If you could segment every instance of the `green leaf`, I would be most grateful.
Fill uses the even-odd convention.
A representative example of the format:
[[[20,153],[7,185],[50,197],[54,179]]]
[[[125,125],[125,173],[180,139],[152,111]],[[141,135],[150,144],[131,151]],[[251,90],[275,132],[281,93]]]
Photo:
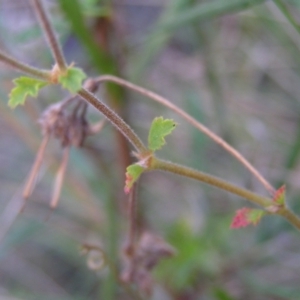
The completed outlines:
[[[199,22],[212,19],[226,14],[231,14],[235,13],[249,9],[266,1],[267,0],[215,0],[213,1],[201,2],[187,9],[183,10],[180,14],[171,16],[171,18],[165,20],[165,24],[163,24],[162,28],[171,29],[176,29],[190,24],[195,21]]]
[[[158,150],[165,144],[165,140],[164,138],[173,131],[176,125],[176,124],[173,120],[169,119],[163,119],[163,117],[158,117],[153,120],[153,121],[150,128],[148,138],[148,146],[150,150],[154,151]]]
[[[256,225],[260,222],[261,218],[266,214],[266,212],[260,209],[251,209],[251,210],[248,215],[248,219],[251,224]]]
[[[58,78],[58,80],[64,88],[68,89],[70,92],[75,94],[76,93],[81,89],[82,85],[82,81],[86,78],[86,74],[79,68],[77,68],[69,67],[64,74],[60,75]]]
[[[145,169],[141,166],[137,164],[133,164],[129,166],[128,166],[126,170],[126,178],[124,190],[126,194],[128,194],[133,185],[138,179]]]
[[[30,95],[31,96],[35,97],[37,96],[40,89],[48,84],[47,82],[37,79],[23,76],[14,80],[15,87],[10,92],[8,105],[12,108],[14,108],[19,105],[25,103],[26,97]]]
[[[217,300],[233,300],[233,299],[225,289],[219,287],[215,287],[217,288],[214,288],[213,293],[216,299]]]

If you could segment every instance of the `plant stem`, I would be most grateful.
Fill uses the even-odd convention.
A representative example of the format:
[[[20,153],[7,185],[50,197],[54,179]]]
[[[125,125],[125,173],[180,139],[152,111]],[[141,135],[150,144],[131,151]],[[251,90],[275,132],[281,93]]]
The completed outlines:
[[[142,300],[141,296],[137,293],[137,291],[131,288],[131,286],[120,279],[118,269],[116,265],[114,260],[111,260],[111,258],[100,247],[96,245],[87,244],[83,244],[82,247],[83,251],[87,250],[88,252],[93,250],[98,252],[102,255],[105,262],[108,265],[109,269],[114,277],[118,284],[123,287],[126,292],[132,297],[132,299]]]
[[[132,255],[134,250],[136,237],[137,232],[136,223],[136,211],[137,201],[136,196],[137,198],[136,192],[137,194],[136,184],[134,184],[131,190],[128,201],[128,212],[129,226],[129,230],[128,243],[127,248],[130,253],[130,255]]]
[[[153,157],[151,169],[157,169],[173,173],[187,177],[192,178],[205,183],[227,191],[242,197],[254,203],[263,207],[269,207],[272,203],[272,199],[261,196],[244,189],[231,184],[226,181],[205,173],[180,165],[176,164]]]
[[[175,105],[167,99],[153,92],[122,79],[115,76],[109,75],[104,75],[97,78],[96,80],[98,83],[107,81],[112,82],[133,90],[169,108],[174,111],[182,117],[199,130],[205,134],[226,150],[246,167],[263,185],[269,192],[272,196],[276,190],[272,186],[259,172],[245,157],[221,138],[210,130],[206,126],[199,122],[183,110]]]
[[[59,43],[53,29],[46,12],[44,8],[41,0],[32,0],[32,4],[35,10],[46,37],[51,50],[53,56],[56,62],[60,69],[61,70],[65,70],[67,67],[64,56]]]
[[[46,148],[50,138],[49,134],[46,134],[43,139],[41,144],[38,150],[34,163],[27,179],[26,182],[22,195],[25,201],[30,196],[34,188],[37,176],[43,161]]]
[[[6,54],[0,50],[0,60],[11,67],[17,70],[25,73],[32,76],[42,78],[40,79],[49,80],[50,78],[50,72],[45,70],[41,70],[30,66],[24,63],[18,61],[10,56]]]
[[[290,223],[299,230],[300,230],[300,218],[289,209],[287,208],[282,208],[282,209],[275,213],[281,216],[286,219]]]
[[[92,105],[99,111],[118,129],[128,140],[135,148],[138,152],[143,153],[148,152],[148,150],[141,140],[123,119],[96,97],[86,89],[82,88],[78,93],[78,95],[82,97],[85,100]]]
[[[68,146],[66,146],[63,150],[63,156],[56,175],[53,191],[52,198],[50,204],[51,209],[55,209],[56,208],[60,197],[64,179],[65,177],[67,165],[69,158],[70,147]]]
[[[213,176],[190,168],[170,162],[166,161],[153,157],[151,169],[156,169],[165,171],[173,173],[187,177],[192,178],[205,183],[227,191],[231,193],[242,197],[256,204],[268,209],[274,205],[274,203],[272,199],[261,196],[244,189],[231,184],[223,180]],[[300,218],[289,209],[286,207],[279,208],[272,213],[282,216],[291,224],[299,230],[300,230]]]

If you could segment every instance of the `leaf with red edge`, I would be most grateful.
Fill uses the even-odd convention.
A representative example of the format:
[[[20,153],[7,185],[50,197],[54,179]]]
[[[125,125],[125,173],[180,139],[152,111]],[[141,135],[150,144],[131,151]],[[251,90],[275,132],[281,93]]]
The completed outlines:
[[[248,214],[248,219],[251,224],[256,225],[258,224],[261,219],[266,213],[264,210],[258,209],[251,209],[251,210]]]
[[[128,166],[126,170],[126,177],[124,191],[127,195],[130,191],[130,190],[135,182],[136,182],[145,169],[141,166],[137,164],[133,164],[129,166]]]
[[[265,211],[258,209],[253,209],[245,207],[244,208],[237,210],[237,211],[233,220],[230,226],[230,228],[238,228],[245,227],[251,224],[253,225],[257,225],[261,219],[266,213]]]
[[[275,193],[275,194],[273,198],[273,202],[277,204],[278,205],[283,206],[285,203],[285,196],[286,186],[284,185],[280,187]]]
[[[249,208],[244,208],[237,210],[234,218],[230,226],[230,228],[236,228],[245,227],[250,224],[248,220],[247,215],[251,209]]]

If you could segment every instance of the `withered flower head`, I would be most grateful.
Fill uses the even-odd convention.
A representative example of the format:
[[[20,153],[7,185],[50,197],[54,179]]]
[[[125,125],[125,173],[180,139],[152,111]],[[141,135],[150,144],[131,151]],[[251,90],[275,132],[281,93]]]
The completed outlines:
[[[125,267],[121,275],[121,278],[124,282],[136,284],[140,290],[149,295],[151,294],[153,285],[153,280],[151,274],[152,269],[163,259],[173,256],[176,252],[175,249],[162,238],[156,234],[145,231],[141,236],[138,242],[135,247],[134,251],[129,252],[125,251]]]
[[[63,156],[59,167],[57,173],[54,185],[52,199],[50,205],[54,209],[58,202],[66,170],[69,154],[70,146],[82,147],[85,139],[89,135],[94,134],[102,129],[104,123],[102,122],[98,125],[90,126],[86,119],[87,104],[81,100],[75,97],[73,97],[66,100],[49,106],[42,114],[39,122],[43,136],[43,140],[39,149],[34,163],[24,188],[23,194],[23,198],[26,199],[30,196],[34,188],[38,173],[44,158],[44,155],[49,139],[53,138],[59,141],[63,149]],[[76,101],[78,102],[73,108],[69,109],[69,107]]]

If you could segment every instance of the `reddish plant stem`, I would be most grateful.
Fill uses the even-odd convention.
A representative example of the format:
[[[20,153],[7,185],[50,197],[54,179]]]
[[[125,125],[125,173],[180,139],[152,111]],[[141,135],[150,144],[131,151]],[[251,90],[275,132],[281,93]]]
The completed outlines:
[[[134,250],[135,245],[136,231],[136,208],[137,204],[136,197],[136,184],[134,184],[131,190],[128,201],[128,209],[129,229],[129,233],[127,251],[131,254],[132,254]]]
[[[53,56],[60,70],[65,70],[67,67],[64,56],[59,43],[53,29],[46,12],[44,8],[41,0],[32,0],[32,3],[36,13],[39,19],[41,26],[42,27],[46,37]]]
[[[64,179],[66,171],[69,155],[70,147],[68,146],[66,146],[63,151],[63,155],[61,163],[57,172],[54,185],[52,198],[50,204],[50,206],[53,210],[57,206],[61,192]]]
[[[183,110],[175,105],[167,99],[153,92],[122,79],[112,75],[104,75],[97,78],[96,80],[98,83],[107,81],[109,82],[113,82],[119,85],[126,87],[135,91],[169,108],[177,113],[198,129],[209,137],[221,146],[226,150],[246,167],[263,185],[269,192],[272,196],[275,192],[275,190],[272,186],[246,158],[234,148],[221,138],[191,116]]]
[[[6,64],[15,69],[22,72],[47,81],[50,79],[50,72],[45,70],[38,69],[30,66],[24,63],[18,61],[12,57],[8,55],[0,50],[0,61],[1,61]]]
[[[147,147],[145,146],[141,140],[123,119],[101,101],[98,99],[91,93],[87,90],[83,88],[78,92],[79,97],[80,96],[89,103],[93,106],[100,112],[119,130],[128,140],[135,148],[137,151],[143,153],[148,151]]]
[[[48,133],[43,139],[41,144],[38,150],[34,163],[30,172],[23,191],[23,195],[22,195],[25,200],[30,196],[34,188],[36,179],[38,175],[39,170],[43,161],[46,148],[47,145],[50,137]]]

